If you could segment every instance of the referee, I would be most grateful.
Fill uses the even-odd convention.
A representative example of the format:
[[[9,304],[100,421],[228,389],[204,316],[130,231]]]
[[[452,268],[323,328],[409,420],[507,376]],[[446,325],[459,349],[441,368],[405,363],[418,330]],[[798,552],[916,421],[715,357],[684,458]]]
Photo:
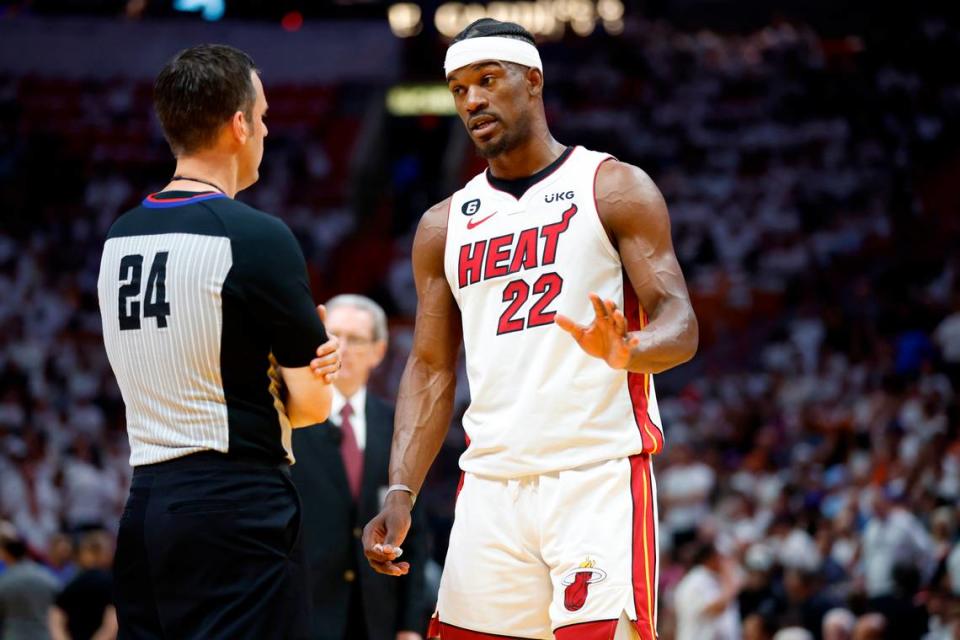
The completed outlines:
[[[155,108],[178,165],[171,183],[116,220],[105,242],[98,283],[104,342],[125,403],[134,478],[120,525],[115,563],[115,596],[120,638],[140,639],[301,638],[309,633],[309,603],[299,541],[301,508],[287,469],[292,462],[290,429],[325,421],[332,397],[328,382],[340,363],[335,342],[329,342],[312,300],[304,258],[292,232],[278,219],[233,200],[235,194],[256,182],[267,129],[263,119],[268,105],[253,61],[244,53],[228,46],[204,45],[182,51],[163,68],[155,83]],[[270,393],[269,354],[273,353],[286,390],[284,402]]]

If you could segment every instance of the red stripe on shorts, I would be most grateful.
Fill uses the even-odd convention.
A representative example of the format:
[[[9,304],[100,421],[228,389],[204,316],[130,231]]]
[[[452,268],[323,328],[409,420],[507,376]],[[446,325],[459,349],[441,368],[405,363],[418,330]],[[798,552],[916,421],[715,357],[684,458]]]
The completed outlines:
[[[631,490],[633,502],[633,537],[632,570],[635,608],[637,616],[636,627],[641,640],[656,640],[657,636],[655,627],[656,603],[657,546],[654,503],[655,497],[652,484],[651,460],[649,454],[630,455],[631,473]]]
[[[438,637],[442,640],[534,640],[520,637],[478,632],[440,622],[439,624],[440,632]]]
[[[611,640],[613,639],[617,629],[618,620],[604,620],[573,624],[555,629],[554,633],[556,640]]]

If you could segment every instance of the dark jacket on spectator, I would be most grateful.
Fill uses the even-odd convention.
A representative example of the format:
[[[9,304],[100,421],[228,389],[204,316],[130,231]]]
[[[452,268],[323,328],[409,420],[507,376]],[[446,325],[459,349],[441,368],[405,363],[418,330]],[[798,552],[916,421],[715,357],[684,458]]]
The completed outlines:
[[[314,640],[342,640],[353,637],[347,627],[352,597],[359,593],[369,640],[393,640],[398,631],[423,631],[426,627],[424,593],[424,564],[427,558],[426,541],[421,518],[416,508],[410,534],[402,545],[404,551],[402,559],[412,565],[409,574],[400,578],[378,574],[369,565],[362,551],[361,536],[364,525],[379,512],[388,481],[388,469],[394,414],[390,405],[368,393],[366,404],[367,433],[360,495],[356,504],[351,496],[340,452],[341,433],[338,427],[329,422],[293,431],[293,449],[297,462],[291,469],[303,503],[303,521],[302,538],[307,557],[312,591]]]

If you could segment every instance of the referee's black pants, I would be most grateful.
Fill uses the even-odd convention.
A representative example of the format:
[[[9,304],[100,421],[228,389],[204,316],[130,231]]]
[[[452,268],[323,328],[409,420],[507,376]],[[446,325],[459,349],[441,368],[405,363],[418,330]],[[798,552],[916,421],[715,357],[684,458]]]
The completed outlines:
[[[135,468],[129,497],[120,524],[114,569],[115,599],[121,640],[301,639],[310,636],[310,601],[300,539],[301,506],[287,467],[237,461],[215,452],[201,452],[166,462]]]

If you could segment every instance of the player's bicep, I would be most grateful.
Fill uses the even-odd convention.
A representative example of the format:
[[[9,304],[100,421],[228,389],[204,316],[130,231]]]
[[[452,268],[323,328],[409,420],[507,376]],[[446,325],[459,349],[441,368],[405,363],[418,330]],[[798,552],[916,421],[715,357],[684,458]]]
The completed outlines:
[[[418,300],[414,338],[411,356],[433,368],[455,368],[461,337],[460,311],[449,286],[444,269],[444,257],[446,234],[446,208],[435,207],[425,214],[418,226],[413,249],[413,267]]]
[[[411,355],[435,368],[452,368],[455,364],[460,343],[460,321],[459,310],[445,282],[435,282],[424,288],[426,295],[421,296],[419,300]]]
[[[672,243],[670,220],[665,201],[653,181],[638,168],[618,162],[607,162],[602,166],[597,178],[597,197],[601,210],[601,215],[615,242],[625,271],[642,307],[653,316],[665,301],[690,301],[687,286]]]

